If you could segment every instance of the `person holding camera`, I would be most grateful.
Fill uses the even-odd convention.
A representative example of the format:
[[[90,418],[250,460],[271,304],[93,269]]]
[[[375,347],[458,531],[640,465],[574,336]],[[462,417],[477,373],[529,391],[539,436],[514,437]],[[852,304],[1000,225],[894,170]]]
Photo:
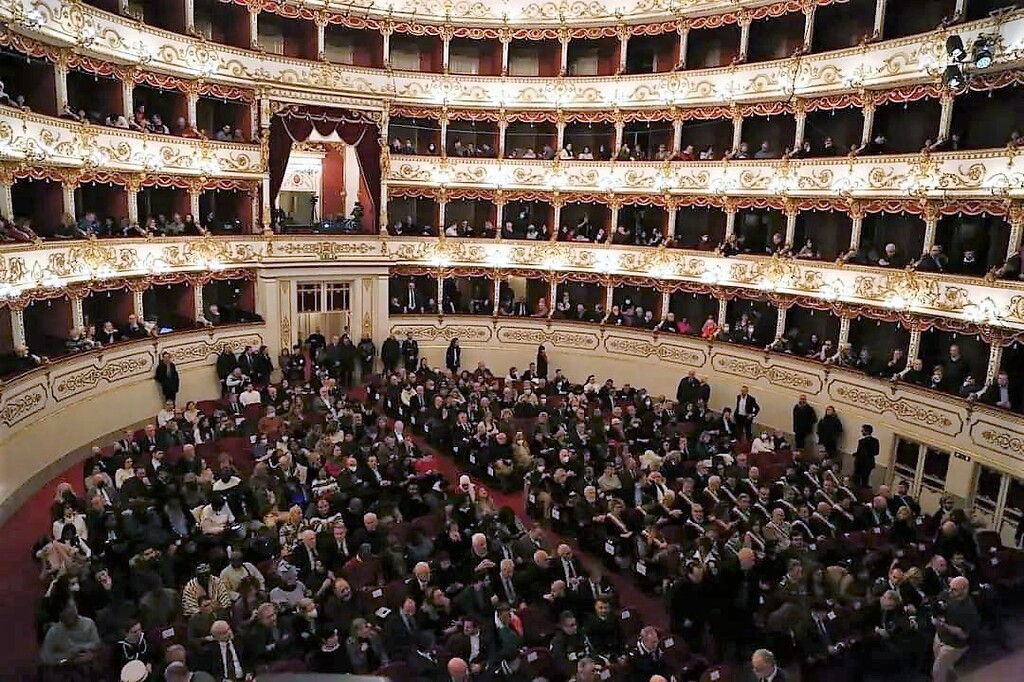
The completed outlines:
[[[933,642],[934,663],[932,669],[932,682],[946,682],[952,678],[955,665],[967,652],[972,638],[980,624],[980,616],[973,599],[970,595],[970,583],[966,578],[959,576],[952,579],[946,592],[940,597],[937,610],[931,621],[935,629],[935,636]]]

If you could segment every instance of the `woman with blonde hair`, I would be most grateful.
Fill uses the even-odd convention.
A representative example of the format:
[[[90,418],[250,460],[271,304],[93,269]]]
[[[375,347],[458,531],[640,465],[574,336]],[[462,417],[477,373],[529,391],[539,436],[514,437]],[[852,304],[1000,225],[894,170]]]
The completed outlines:
[[[533,458],[530,449],[529,443],[523,431],[516,431],[511,447],[512,456],[516,469],[522,472],[528,471],[533,464]]]

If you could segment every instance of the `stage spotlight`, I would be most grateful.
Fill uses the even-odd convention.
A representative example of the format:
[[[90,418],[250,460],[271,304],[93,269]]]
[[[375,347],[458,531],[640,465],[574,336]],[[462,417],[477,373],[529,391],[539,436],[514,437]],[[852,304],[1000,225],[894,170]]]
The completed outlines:
[[[949,57],[955,61],[962,61],[966,55],[965,47],[962,38],[958,35],[951,35],[947,38],[946,45],[946,51]]]
[[[946,86],[951,89],[960,89],[965,83],[965,79],[963,71],[960,66],[954,64],[946,67],[943,80]]]
[[[975,42],[973,46],[973,61],[976,68],[981,69],[985,69],[991,66],[993,62],[992,46],[991,39],[984,37],[979,37]]]

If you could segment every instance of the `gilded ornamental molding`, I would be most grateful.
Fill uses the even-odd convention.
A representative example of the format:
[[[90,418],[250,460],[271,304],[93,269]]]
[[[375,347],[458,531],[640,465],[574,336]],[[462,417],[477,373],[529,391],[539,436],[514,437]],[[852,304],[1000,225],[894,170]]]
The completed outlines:
[[[26,300],[62,295],[70,288],[110,288],[108,283],[127,278],[160,278],[182,273],[210,273],[336,264],[412,269],[433,275],[458,276],[461,270],[503,277],[513,272],[560,280],[578,278],[607,283],[641,282],[670,290],[681,287],[724,295],[730,291],[745,291],[752,297],[787,298],[841,314],[867,314],[872,308],[895,319],[910,316],[944,320],[961,330],[1002,330],[1006,336],[1024,331],[1024,304],[1019,283],[800,260],[762,257],[724,258],[707,252],[588,244],[402,237],[239,236],[237,237],[121,239],[51,242],[0,247],[0,304],[21,305]]]
[[[81,123],[27,112],[0,105],[0,162],[34,168],[41,166],[54,166],[89,174],[131,173],[157,177],[163,175],[197,178],[237,178],[255,181],[262,180],[264,169],[261,161],[259,146],[217,142],[164,135],[155,135]]]
[[[549,38],[558,28],[612,28],[613,34],[616,25],[641,26],[648,32],[675,30],[677,26],[695,23],[714,26],[736,22],[742,17],[780,16],[788,12],[803,12],[806,7],[848,2],[843,0],[669,0],[491,0],[358,0],[354,3],[350,0],[232,0],[237,4],[257,10],[274,12],[286,17],[313,20],[320,16],[325,23],[336,23],[358,28],[424,33],[443,29],[473,31],[506,29],[516,38],[535,32]]]
[[[766,407],[766,417],[785,430],[790,420],[789,409],[801,393],[822,412],[825,405],[834,404],[846,424],[873,423],[877,432],[885,429],[949,451],[968,452],[973,459],[1000,471],[1019,471],[1024,447],[1024,422],[1016,415],[938,393],[869,377],[860,373],[789,356],[731,344],[709,343],[693,336],[658,335],[642,330],[530,319],[454,317],[442,319],[419,316],[392,317],[391,332],[400,338],[409,331],[421,342],[421,351],[434,364],[443,364],[443,350],[451,338],[458,337],[466,354],[478,347],[488,347],[495,336],[532,359],[537,339],[544,339],[553,366],[563,366],[578,349],[580,338],[587,338],[586,371],[601,379],[611,376],[637,384],[641,376],[671,377],[663,384],[674,390],[677,379],[691,369],[710,377],[713,407],[729,403],[730,390],[747,383]],[[515,348],[516,339],[523,339],[521,348]]]
[[[393,195],[401,187],[501,190],[513,194],[517,192],[608,193],[645,196],[644,202],[666,204],[678,195],[735,196],[767,197],[780,203],[787,197],[814,197],[848,199],[901,198],[940,200],[946,198],[1006,199],[1024,197],[1024,170],[1018,150],[996,149],[983,151],[917,155],[842,157],[823,159],[765,161],[621,162],[502,160],[450,157],[439,163],[437,158],[422,156],[391,156],[387,180]]]
[[[272,98],[308,101],[310,97],[348,97],[362,102],[399,101],[405,105],[427,105],[485,109],[498,107],[527,110],[585,110],[663,108],[667,106],[692,107],[710,104],[768,101],[940,82],[946,58],[943,31],[826,53],[764,63],[664,74],[612,77],[556,78],[494,78],[387,71],[288,58],[230,47],[155,29],[130,19],[103,12],[83,3],[49,0],[0,0],[0,17],[18,32],[95,58],[114,62],[144,64],[146,69],[188,80],[200,80],[257,89]],[[992,71],[1011,67],[1024,59],[1024,13],[1018,12],[1006,17],[999,27],[1007,49],[999,53]],[[956,27],[967,45],[977,36],[996,27],[994,19],[985,19]]]

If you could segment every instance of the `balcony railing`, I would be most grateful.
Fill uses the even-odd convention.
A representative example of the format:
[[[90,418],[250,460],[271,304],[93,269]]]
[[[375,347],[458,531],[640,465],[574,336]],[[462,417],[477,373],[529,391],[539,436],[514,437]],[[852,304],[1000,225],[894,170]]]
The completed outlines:
[[[500,277],[511,271],[535,273],[538,279],[573,273],[610,281],[615,278],[662,282],[668,288],[683,282],[711,292],[739,291],[817,301],[837,309],[870,306],[898,314],[952,320],[970,327],[1024,331],[1024,290],[1019,283],[789,259],[747,256],[729,258],[698,251],[590,244],[389,237],[262,236],[230,237],[82,240],[0,247],[0,302],[56,294],[70,286],[121,278],[228,269],[279,268],[315,265],[367,265],[420,268],[437,276],[456,276],[461,268]]]
[[[385,99],[411,105],[538,110],[563,109],[594,110],[700,106],[710,104],[769,101],[940,82],[946,62],[944,33],[938,32],[827,53],[756,64],[655,75],[612,77],[550,78],[481,77],[395,72],[289,58],[225,46],[148,27],[132,20],[77,3],[70,12],[63,0],[39,0],[28,13],[19,2],[0,4],[0,19],[46,42],[102,60],[133,63],[181,78],[202,79],[252,88],[263,87],[269,96],[321,103],[326,95],[346,96],[345,104],[370,104]],[[1008,48],[998,53],[991,70],[1010,68],[1024,59],[1024,17],[1018,14],[1000,19],[1001,40]],[[966,44],[997,26],[994,18],[961,25],[957,30]]]

